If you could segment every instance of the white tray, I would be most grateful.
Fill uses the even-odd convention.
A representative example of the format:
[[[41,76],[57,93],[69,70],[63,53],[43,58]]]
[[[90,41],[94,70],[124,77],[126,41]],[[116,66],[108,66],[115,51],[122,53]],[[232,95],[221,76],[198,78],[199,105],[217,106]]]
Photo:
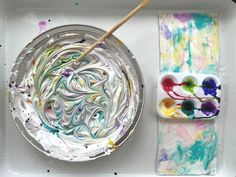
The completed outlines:
[[[225,91],[224,100],[226,104],[225,109],[224,125],[222,125],[224,132],[221,143],[224,151],[219,173],[216,176],[229,177],[234,177],[236,174],[236,120],[234,114],[234,109],[236,102],[236,94],[235,90],[236,84],[236,62],[236,40],[235,36],[236,22],[236,5],[229,0],[153,0],[151,5],[136,16],[114,34],[123,41],[136,57],[141,67],[144,77],[145,82],[146,102],[141,120],[134,133],[123,146],[114,152],[110,156],[101,158],[94,161],[82,163],[72,163],[56,160],[48,157],[41,153],[29,144],[23,137],[17,129],[11,117],[8,109],[6,96],[7,92],[7,83],[11,67],[19,53],[29,41],[33,39],[39,32],[38,22],[42,20],[48,21],[48,29],[61,25],[72,24],[83,24],[92,25],[107,30],[137,5],[138,1],[132,0],[81,0],[77,1],[71,0],[0,0],[0,46],[0,74],[0,177],[7,177],[14,176],[21,177],[61,176],[65,177],[74,176],[78,177],[95,176],[135,176],[156,176],[157,128],[157,117],[154,98],[155,92],[154,87],[156,83],[158,75],[158,60],[159,56],[158,39],[158,21],[157,14],[161,11],[174,11],[178,10],[187,11],[210,11],[217,12],[220,16],[221,59],[226,79],[223,82]]]

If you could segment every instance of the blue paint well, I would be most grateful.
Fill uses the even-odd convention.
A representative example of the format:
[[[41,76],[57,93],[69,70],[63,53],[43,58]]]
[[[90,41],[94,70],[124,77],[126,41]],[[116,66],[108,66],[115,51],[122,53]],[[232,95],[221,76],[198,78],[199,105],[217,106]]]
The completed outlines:
[[[202,88],[204,92],[205,95],[211,95],[215,96],[218,88],[214,79],[210,78],[208,78],[204,80],[202,84]]]

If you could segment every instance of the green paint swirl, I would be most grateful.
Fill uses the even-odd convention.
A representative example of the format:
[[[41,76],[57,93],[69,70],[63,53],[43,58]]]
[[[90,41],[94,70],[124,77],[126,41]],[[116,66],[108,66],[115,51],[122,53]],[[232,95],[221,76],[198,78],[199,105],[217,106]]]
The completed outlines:
[[[176,150],[175,152],[170,155],[169,160],[171,160],[175,162],[180,168],[178,168],[178,173],[182,174],[186,174],[190,172],[191,165],[201,162],[203,169],[207,171],[215,158],[217,153],[217,144],[218,140],[216,132],[214,132],[211,130],[207,130],[202,133],[202,138],[195,141],[195,143],[190,146],[185,147],[181,144],[177,145]],[[184,170],[187,173],[183,173]]]
[[[201,30],[206,27],[212,24],[213,23],[213,19],[212,16],[208,15],[209,14],[198,13],[194,13],[193,16],[195,25],[198,30]]]

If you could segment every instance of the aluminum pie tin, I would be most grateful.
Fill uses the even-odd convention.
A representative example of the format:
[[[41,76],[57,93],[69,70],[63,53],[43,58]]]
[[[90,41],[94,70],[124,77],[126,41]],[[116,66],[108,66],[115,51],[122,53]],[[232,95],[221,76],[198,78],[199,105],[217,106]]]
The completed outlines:
[[[80,61],[77,60],[80,55],[84,51],[100,37],[105,33],[105,31],[91,26],[81,25],[67,25],[54,28],[43,33],[34,39],[22,50],[15,63],[12,69],[9,84],[9,91],[8,95],[10,108],[12,116],[18,128],[23,135],[32,145],[45,154],[51,157],[67,161],[89,161],[109,154],[115,150],[126,141],[136,127],[142,113],[144,102],[144,90],[142,74],[136,59],[124,44],[118,39],[112,35],[84,58]]]

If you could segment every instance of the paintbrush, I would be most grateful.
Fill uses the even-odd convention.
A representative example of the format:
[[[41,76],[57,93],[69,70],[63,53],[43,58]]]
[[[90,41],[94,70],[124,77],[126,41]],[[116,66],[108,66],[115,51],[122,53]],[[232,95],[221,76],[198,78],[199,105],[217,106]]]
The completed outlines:
[[[76,62],[79,62],[88,54],[101,43],[107,38],[111,36],[113,32],[114,32],[125,23],[138,12],[146,6],[151,0],[143,0],[143,2],[132,11],[126,16],[118,23],[109,31],[106,33],[100,38],[90,47],[81,55],[76,59]]]

